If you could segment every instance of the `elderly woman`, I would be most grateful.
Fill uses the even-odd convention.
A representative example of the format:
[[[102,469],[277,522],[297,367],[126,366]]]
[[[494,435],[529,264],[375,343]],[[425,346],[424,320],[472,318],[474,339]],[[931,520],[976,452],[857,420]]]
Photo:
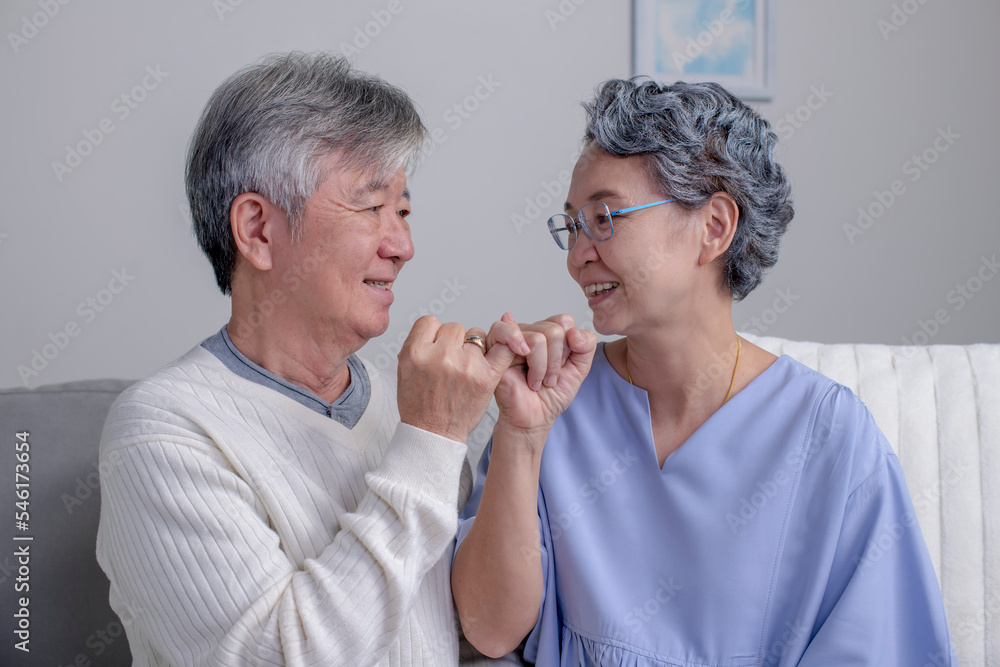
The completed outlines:
[[[453,593],[467,638],[487,655],[503,655],[525,641],[524,656],[539,665],[955,665],[939,589],[897,459],[864,405],[848,389],[784,356],[779,359],[735,334],[731,306],[755,288],[776,260],[780,238],[793,215],[789,184],[773,155],[776,137],[765,120],[718,85],[613,80],[602,85],[589,105],[585,149],[575,167],[564,214],[552,216],[548,225],[588,303],[597,332],[621,337],[597,348],[591,368],[581,332],[564,316],[543,325],[554,369],[536,392],[516,368],[508,370],[497,391],[500,418],[460,527],[452,577]],[[560,331],[564,331],[569,355],[560,352]]]

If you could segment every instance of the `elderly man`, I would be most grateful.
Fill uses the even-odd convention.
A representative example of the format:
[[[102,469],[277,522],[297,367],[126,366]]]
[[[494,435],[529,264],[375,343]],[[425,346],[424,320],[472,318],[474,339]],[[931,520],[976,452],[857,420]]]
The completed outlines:
[[[509,317],[492,328],[490,354],[463,326],[418,320],[400,354],[398,404],[394,379],[382,377],[353,354],[371,338],[385,332],[397,274],[414,253],[406,220],[410,207],[404,169],[422,145],[424,127],[405,93],[326,54],[273,56],[234,75],[214,91],[191,142],[186,181],[198,242],[212,263],[219,287],[233,298],[229,324],[179,359],[124,392],[109,414],[102,441],[102,505],[97,555],[111,582],[111,602],[125,626],[136,665],[447,665],[457,663],[457,635],[449,586],[449,564],[459,505],[469,485],[465,440],[484,414],[492,393],[514,357],[535,349]]]

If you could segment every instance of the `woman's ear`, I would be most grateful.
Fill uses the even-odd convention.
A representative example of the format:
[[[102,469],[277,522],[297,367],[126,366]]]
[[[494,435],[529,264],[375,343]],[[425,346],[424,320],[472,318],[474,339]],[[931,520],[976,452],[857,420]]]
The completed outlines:
[[[730,194],[723,192],[715,192],[702,209],[704,213],[703,222],[702,251],[699,260],[699,265],[706,265],[715,261],[727,251],[732,242],[736,229],[739,216],[739,206]]]
[[[284,214],[267,199],[258,193],[248,192],[239,195],[234,199],[230,212],[231,230],[240,256],[256,269],[263,271],[269,270],[273,267],[274,259],[273,255],[276,226],[284,221]]]

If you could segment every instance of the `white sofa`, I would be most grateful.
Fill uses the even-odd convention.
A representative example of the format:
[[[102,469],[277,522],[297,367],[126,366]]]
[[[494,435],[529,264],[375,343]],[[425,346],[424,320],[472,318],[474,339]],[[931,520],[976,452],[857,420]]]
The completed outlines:
[[[745,336],[776,355],[786,354],[852,389],[868,407],[900,459],[919,520],[940,583],[952,638],[962,667],[1000,666],[1000,344],[910,346],[822,344],[763,337]]]

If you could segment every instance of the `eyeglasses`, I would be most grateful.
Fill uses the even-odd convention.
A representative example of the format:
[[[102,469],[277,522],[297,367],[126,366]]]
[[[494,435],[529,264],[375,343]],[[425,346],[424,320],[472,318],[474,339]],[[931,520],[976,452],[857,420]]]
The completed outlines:
[[[564,250],[571,250],[577,240],[578,231],[581,227],[590,238],[595,241],[602,241],[611,237],[614,232],[612,217],[618,215],[636,211],[658,205],[678,201],[674,198],[647,204],[611,211],[605,203],[591,203],[581,207],[575,220],[567,214],[555,214],[548,219],[548,228],[558,247]]]

